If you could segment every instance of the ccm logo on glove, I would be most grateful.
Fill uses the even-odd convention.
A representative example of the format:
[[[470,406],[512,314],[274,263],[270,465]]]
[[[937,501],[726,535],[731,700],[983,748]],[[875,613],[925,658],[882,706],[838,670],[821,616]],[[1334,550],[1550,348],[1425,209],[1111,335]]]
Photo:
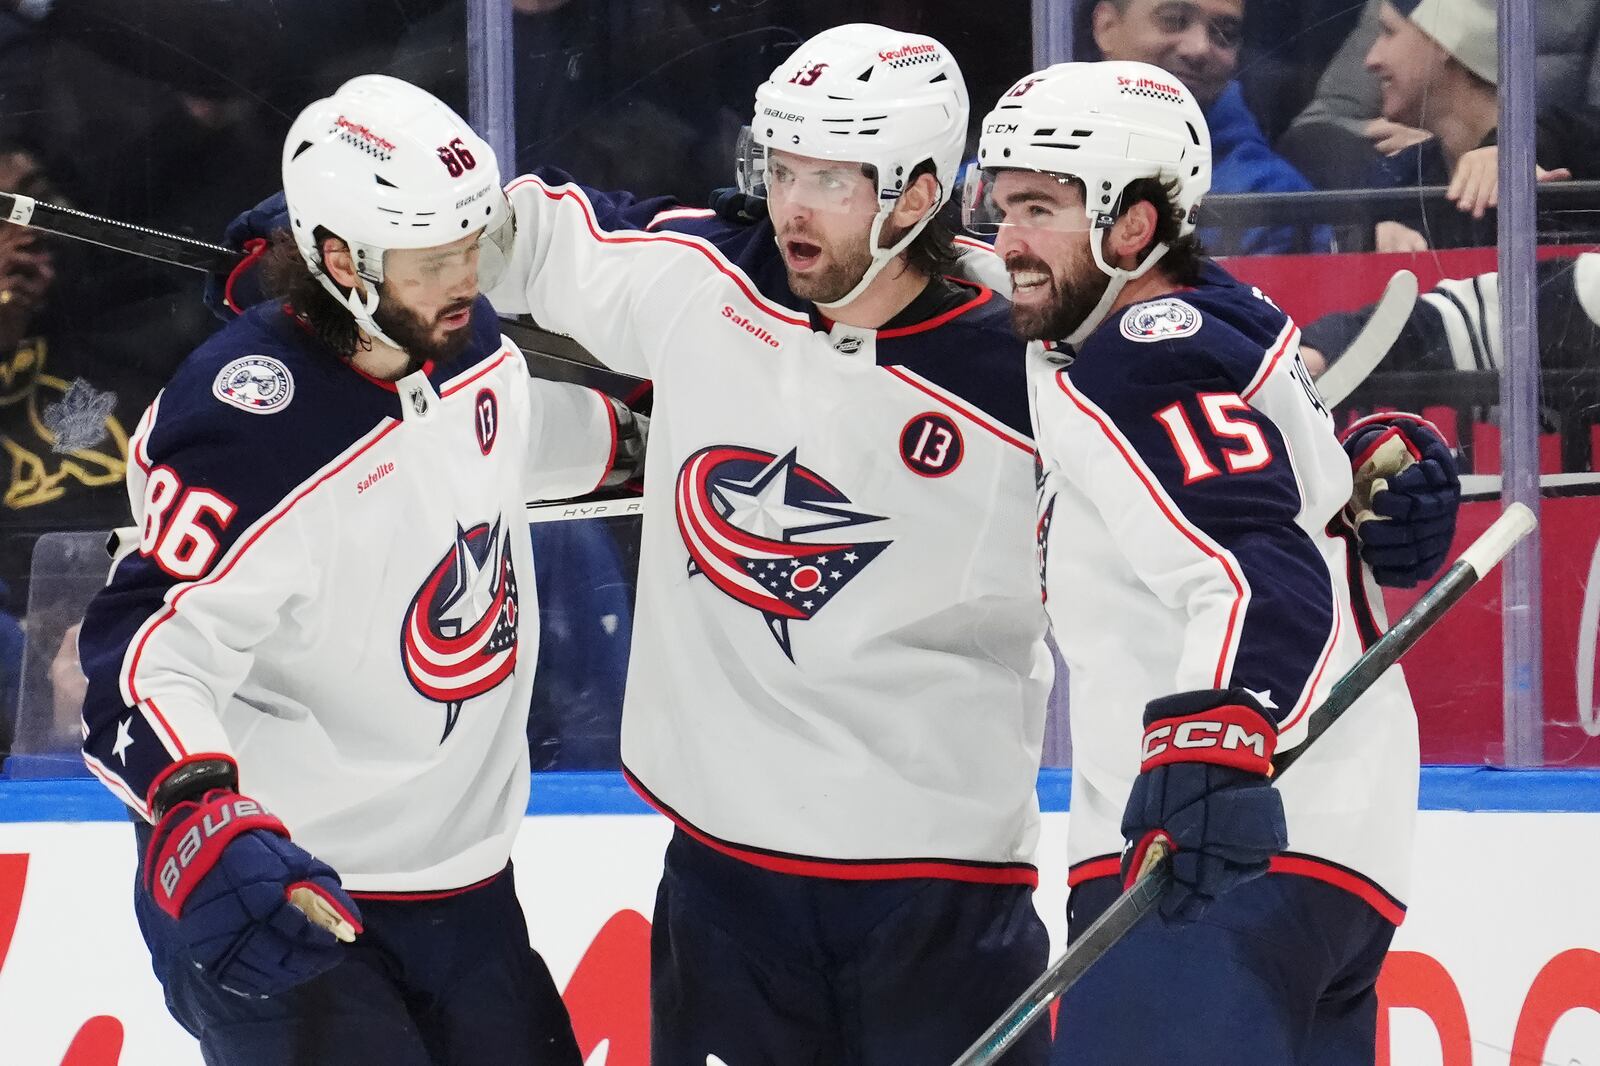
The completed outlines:
[[[1277,738],[1275,733],[1263,728],[1263,715],[1254,709],[1238,705],[1225,705],[1208,709],[1200,714],[1159,720],[1148,727],[1144,736],[1141,755],[1141,773],[1173,762],[1206,762],[1269,775]]]

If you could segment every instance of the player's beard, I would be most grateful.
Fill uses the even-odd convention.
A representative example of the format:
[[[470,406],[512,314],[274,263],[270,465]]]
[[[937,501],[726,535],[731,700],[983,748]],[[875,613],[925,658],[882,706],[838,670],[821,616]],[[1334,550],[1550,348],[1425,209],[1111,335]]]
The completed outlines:
[[[786,258],[785,267],[790,290],[797,296],[814,303],[830,304],[849,294],[865,274],[873,260],[864,234],[845,249],[826,244],[819,238],[809,233],[799,232],[782,235],[781,241],[799,240],[814,244],[822,250],[824,265],[801,274],[789,267]]]
[[[447,366],[460,357],[471,340],[472,329],[470,317],[467,324],[457,329],[443,330],[440,324],[445,316],[471,307],[472,301],[459,301],[448,305],[429,320],[380,290],[379,305],[373,316],[375,322],[407,355],[406,374],[414,373],[430,361],[437,367]]]
[[[1095,308],[1106,291],[1110,278],[1096,266],[1089,251],[1083,249],[1064,270],[1053,269],[1042,260],[1022,255],[1007,258],[1006,265],[1009,271],[1036,271],[1050,276],[1048,299],[1027,305],[1012,303],[1013,330],[1024,340],[1061,340],[1070,335]]]

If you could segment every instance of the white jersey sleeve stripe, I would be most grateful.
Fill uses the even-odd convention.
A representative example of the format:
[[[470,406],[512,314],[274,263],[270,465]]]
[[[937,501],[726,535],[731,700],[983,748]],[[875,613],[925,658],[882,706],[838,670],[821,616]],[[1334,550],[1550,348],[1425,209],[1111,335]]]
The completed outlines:
[[[1286,320],[1284,327],[1274,342],[1272,347],[1267,350],[1270,354],[1263,362],[1247,387],[1240,395],[1247,403],[1268,378],[1286,351],[1298,343],[1299,331],[1292,320]]]
[[[1157,508],[1173,527],[1198,550],[1218,564],[1234,589],[1233,602],[1229,609],[1213,677],[1213,688],[1227,687],[1242,631],[1241,623],[1250,599],[1250,590],[1241,568],[1231,552],[1224,549],[1186,519],[1165,493],[1158,480],[1139,458],[1136,451],[1116,428],[1111,418],[1073,387],[1065,370],[1054,374],[1055,381],[1071,402],[1100,429],[1151,497]]]
[[[662,211],[655,215],[647,225],[647,229],[652,230],[671,221],[712,217],[716,212],[710,209],[694,208],[677,208]]]

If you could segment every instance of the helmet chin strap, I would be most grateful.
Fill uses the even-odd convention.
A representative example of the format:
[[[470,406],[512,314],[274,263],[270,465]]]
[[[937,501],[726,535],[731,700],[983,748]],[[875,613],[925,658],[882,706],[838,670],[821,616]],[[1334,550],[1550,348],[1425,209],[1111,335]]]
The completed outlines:
[[[911,227],[903,237],[889,248],[881,248],[879,244],[883,227],[893,210],[893,202],[880,208],[874,219],[868,235],[869,246],[872,250],[872,261],[854,287],[841,298],[830,302],[815,301],[818,307],[831,310],[847,305],[859,297],[886,266],[906,249],[932,219],[939,209],[937,204],[921,219]]]
[[[374,317],[380,301],[376,285],[369,284],[364,293],[359,289],[352,286],[347,292],[342,292],[339,286],[324,272],[318,271],[317,276],[319,281],[351,314],[358,327],[371,338],[398,350],[404,351],[404,347],[388,336],[377,324]]]
[[[1074,348],[1079,347],[1104,320],[1127,283],[1144,275],[1162,259],[1171,246],[1163,242],[1154,245],[1146,258],[1132,270],[1111,266],[1105,261],[1103,243],[1106,229],[1097,229],[1090,242],[1091,250],[1096,264],[1110,279],[1102,296],[1095,306],[1064,340]]]

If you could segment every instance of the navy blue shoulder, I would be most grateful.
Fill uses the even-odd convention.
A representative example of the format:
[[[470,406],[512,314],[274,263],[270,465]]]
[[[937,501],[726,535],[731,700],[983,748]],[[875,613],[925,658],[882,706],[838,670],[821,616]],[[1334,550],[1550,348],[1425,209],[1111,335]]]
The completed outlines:
[[[951,393],[1030,440],[1033,435],[1028,402],[1025,341],[1018,339],[1011,325],[1009,302],[988,287],[951,277],[950,281],[969,292],[968,300],[917,325],[879,331],[877,338],[879,364],[902,366]]]
[[[1096,401],[1129,388],[1136,390],[1164,386],[1194,391],[1245,392],[1271,356],[1287,337],[1288,317],[1257,290],[1240,283],[1214,264],[1208,264],[1199,285],[1130,306],[1108,319],[1086,341],[1068,372],[1074,384]]]
[[[182,363],[158,399],[157,416],[142,449],[141,461],[170,469],[185,488],[203,487],[226,498],[239,512],[234,529],[266,513],[387,417],[400,416],[397,394],[358,373],[314,338],[274,300],[251,308],[201,345]]]

